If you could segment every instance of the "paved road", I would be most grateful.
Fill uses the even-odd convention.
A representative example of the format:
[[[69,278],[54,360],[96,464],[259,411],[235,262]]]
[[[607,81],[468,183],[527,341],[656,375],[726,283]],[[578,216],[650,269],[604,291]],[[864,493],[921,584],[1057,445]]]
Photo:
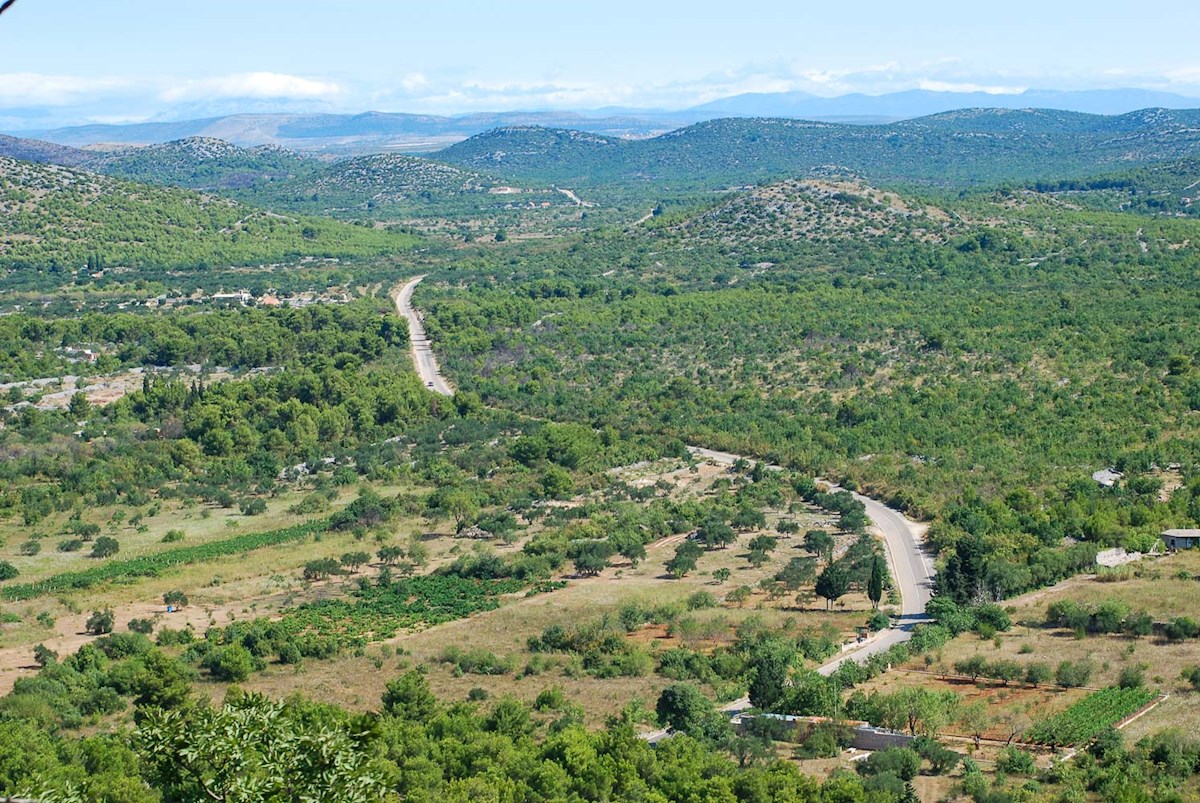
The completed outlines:
[[[422,381],[428,389],[445,396],[454,395],[454,390],[441,373],[432,350],[432,346],[426,335],[421,317],[412,305],[412,294],[417,284],[425,277],[419,276],[406,282],[394,296],[397,312],[407,320],[414,365]]]
[[[850,650],[818,668],[819,673],[829,676],[846,660],[864,661],[871,655],[888,650],[894,645],[910,639],[913,626],[927,619],[925,609],[931,595],[933,572],[932,561],[922,552],[919,528],[902,515],[876,500],[854,492],[854,497],[863,503],[868,517],[883,537],[892,575],[901,596],[901,615],[896,625],[873,636],[856,649]],[[418,314],[411,304],[412,291],[424,276],[419,276],[407,282],[396,296],[397,309],[408,321],[414,362],[423,382],[438,393],[452,395],[453,391],[440,372]],[[697,447],[688,447],[692,454],[720,465],[731,466],[742,457],[731,453]],[[722,706],[722,710],[732,713],[749,707],[749,699],[744,697]],[[665,729],[641,735],[653,743],[668,735]],[[837,486],[831,485],[830,491],[842,490]],[[769,466],[776,471],[779,466]]]
[[[876,500],[854,492],[854,497],[863,503],[868,517],[883,537],[892,575],[901,596],[901,614],[897,623],[891,628],[876,635],[865,642],[858,648],[847,652],[818,668],[819,673],[829,676],[846,660],[862,662],[873,654],[886,651],[896,644],[908,640],[915,625],[926,620],[925,609],[931,596],[933,573],[932,563],[922,550],[919,529],[901,514]],[[740,458],[735,454],[690,446],[692,454],[722,465],[731,465]],[[728,711],[748,707],[748,700],[742,699],[725,706]],[[831,485],[830,491],[841,490],[837,485]]]

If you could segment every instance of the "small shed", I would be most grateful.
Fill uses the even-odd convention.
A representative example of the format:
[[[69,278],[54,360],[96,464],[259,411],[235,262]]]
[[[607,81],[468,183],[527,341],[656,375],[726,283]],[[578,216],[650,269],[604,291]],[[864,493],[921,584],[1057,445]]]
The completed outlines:
[[[1188,549],[1200,547],[1200,529],[1170,529],[1163,532],[1161,536],[1164,543],[1168,549]]]

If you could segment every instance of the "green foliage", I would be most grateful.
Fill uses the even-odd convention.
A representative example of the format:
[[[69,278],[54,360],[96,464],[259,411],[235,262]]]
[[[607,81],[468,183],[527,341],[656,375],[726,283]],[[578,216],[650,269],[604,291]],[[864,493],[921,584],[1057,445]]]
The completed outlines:
[[[65,284],[89,260],[108,266],[196,268],[214,264],[236,265],[277,263],[306,256],[333,257],[374,256],[410,247],[414,241],[409,236],[320,220],[273,215],[221,199],[181,190],[148,187],[63,168],[22,163],[0,157],[0,209],[4,210],[0,232],[10,243],[0,255],[0,266],[15,272],[7,281],[46,284],[38,275],[46,270],[50,285]],[[17,199],[38,194],[37,204],[22,203]],[[306,229],[314,236],[301,236]]]
[[[898,747],[892,747],[873,752],[863,761],[857,762],[856,769],[860,775],[873,776],[882,773],[891,773],[905,781],[910,781],[917,776],[921,765],[921,756],[912,749]]]
[[[1139,686],[1128,688],[1110,687],[1090,694],[1059,713],[1037,723],[1026,735],[1027,740],[1034,743],[1054,745],[1072,745],[1082,743],[1134,713],[1155,698],[1157,693]]]
[[[93,558],[106,558],[115,555],[119,552],[120,548],[119,542],[114,538],[106,536],[100,536],[94,543],[90,555]]]
[[[115,616],[112,608],[107,609],[96,610],[91,613],[85,625],[87,632],[97,635],[112,633],[115,622]]]

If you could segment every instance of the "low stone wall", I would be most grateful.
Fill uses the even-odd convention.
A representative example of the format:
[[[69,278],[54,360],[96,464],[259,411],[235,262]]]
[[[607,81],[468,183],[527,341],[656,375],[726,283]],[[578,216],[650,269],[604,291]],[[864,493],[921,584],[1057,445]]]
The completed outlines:
[[[915,737],[905,733],[867,726],[860,726],[852,729],[853,745],[857,749],[872,751],[885,749],[891,747],[906,747],[914,741]]]

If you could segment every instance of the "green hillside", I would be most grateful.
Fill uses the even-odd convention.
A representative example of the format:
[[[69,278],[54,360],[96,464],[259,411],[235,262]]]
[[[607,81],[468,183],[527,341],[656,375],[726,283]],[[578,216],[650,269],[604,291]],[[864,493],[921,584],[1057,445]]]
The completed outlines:
[[[704,122],[648,140],[617,140],[576,132],[530,128],[508,128],[482,134],[437,153],[438,160],[518,180],[587,185],[613,183],[672,188],[753,183],[802,174],[813,168],[834,166],[857,172],[874,182],[923,184],[944,187],[1084,176],[1116,167],[1184,157],[1200,152],[1200,112],[1151,110],[1113,117],[1041,110],[1010,111],[968,110],[884,125],[861,126],[782,119],[726,119]]]
[[[4,280],[9,289],[22,282],[19,276],[46,273],[66,274],[87,264],[109,267],[195,267],[279,262],[304,257],[352,257],[382,255],[411,247],[412,237],[347,225],[323,219],[280,215],[196,192],[137,184],[72,169],[0,158],[0,266],[10,273]]]

